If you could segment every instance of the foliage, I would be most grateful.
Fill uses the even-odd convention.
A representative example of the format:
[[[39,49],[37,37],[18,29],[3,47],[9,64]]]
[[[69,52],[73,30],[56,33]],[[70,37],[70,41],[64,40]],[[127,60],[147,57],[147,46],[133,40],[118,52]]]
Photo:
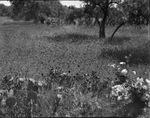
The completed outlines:
[[[6,6],[2,4],[0,4],[0,16],[10,16],[11,14],[11,7]]]
[[[120,44],[116,45],[106,44],[106,45],[102,42],[95,40],[96,35],[97,31],[97,27],[93,28],[79,27],[68,26],[60,27],[53,28],[42,25],[38,25],[30,24],[19,25],[11,24],[12,25],[3,26],[1,33],[4,33],[0,36],[2,37],[1,42],[1,76],[0,78],[3,79],[5,74],[11,72],[11,77],[17,78],[16,77],[17,74],[19,78],[29,78],[31,77],[38,82],[40,80],[45,81],[48,83],[52,83],[50,78],[54,78],[53,85],[48,87],[51,89],[44,89],[38,93],[38,103],[32,106],[33,110],[31,110],[33,115],[41,117],[60,116],[94,116],[101,117],[124,116],[118,112],[119,110],[124,111],[120,108],[122,108],[124,104],[128,104],[124,100],[123,104],[119,104],[120,102],[114,100],[113,97],[108,97],[111,90],[111,84],[107,84],[107,82],[110,83],[110,81],[115,79],[115,71],[111,71],[113,70],[105,65],[109,64],[112,61],[119,61],[113,58],[108,59],[104,59],[98,56],[101,54],[103,49],[112,49],[113,56],[118,56],[117,59],[123,56],[120,54],[125,52],[120,52],[124,49],[128,49],[128,53],[129,52],[134,55],[128,45],[135,48],[139,44],[138,51],[134,51],[139,57],[143,53],[139,53],[139,47],[144,47],[140,44],[147,40],[145,37],[147,33],[147,27],[142,29],[138,29],[134,27],[124,27],[120,30],[118,34],[121,37],[117,40],[125,40],[123,36],[128,36],[129,40]],[[98,79],[99,83],[99,87],[95,86],[101,91],[95,91],[95,94],[93,95],[94,92],[88,92],[94,87],[89,87],[93,84],[97,83],[96,79],[90,79],[92,78],[96,78],[91,75],[91,70],[98,71],[96,72],[100,74],[94,74]],[[8,103],[1,112],[6,113],[6,117],[11,116],[10,112],[4,111],[9,109],[9,101],[13,101],[10,105],[14,105],[14,96],[7,100]],[[23,114],[31,113],[24,110],[26,108],[17,107],[12,113],[25,115]],[[27,99],[27,97],[32,98],[36,98],[34,91],[33,96],[29,97],[31,93],[25,95],[20,92],[17,96],[26,97],[20,102],[24,101],[30,104]],[[62,72],[51,70],[49,66],[56,66],[56,65],[64,69]],[[89,73],[87,74],[82,74],[74,75],[70,74],[67,70],[73,73],[79,72],[82,73]],[[66,76],[65,77],[67,79],[61,82],[62,78],[61,74]],[[114,29],[109,27],[108,31],[108,35]],[[114,52],[118,49],[120,49],[118,55],[115,55]],[[145,70],[140,67],[137,67],[141,73]],[[126,108],[140,108],[132,105]],[[75,81],[66,82],[70,77]],[[130,109],[128,112],[130,117],[132,115]],[[145,51],[149,54],[149,49]],[[73,85],[77,85],[74,90]],[[21,108],[23,112],[20,112],[19,108]],[[68,88],[70,85],[73,89]],[[132,61],[133,63],[132,57],[129,62]],[[23,72],[19,75],[19,71]],[[75,78],[78,78],[76,83]],[[72,85],[67,84],[72,82]],[[87,42],[87,39],[91,41]],[[59,85],[60,82],[63,85]],[[144,64],[142,65],[147,68]],[[138,65],[139,63],[135,64]]]
[[[81,19],[84,15],[83,8],[76,8],[72,6],[71,5],[68,9],[68,11],[66,15],[65,21],[69,24],[74,23],[75,19]]]
[[[112,81],[112,86],[111,97],[114,97],[117,102],[123,106],[121,111],[123,116],[125,115],[129,117],[138,117],[138,115],[142,115],[143,114],[143,110],[146,106],[146,108],[150,108],[150,82],[149,78],[138,77],[137,72],[135,71],[129,71],[126,69],[128,63],[124,62],[119,62],[121,63],[117,65],[115,64],[109,65],[112,66],[115,71],[115,73],[117,77],[116,79]],[[133,110],[130,109],[134,108],[133,109]],[[133,108],[130,108],[131,107]]]
[[[12,75],[7,75],[2,79],[1,86],[1,109],[0,107],[1,112],[0,116],[11,117],[39,117],[42,111],[42,101],[44,100],[44,96],[49,92],[50,92],[49,98],[46,100],[51,100],[45,102],[50,102],[49,104],[51,108],[49,112],[50,117],[51,116],[58,116],[60,117],[68,115],[71,116],[94,116],[95,112],[95,110],[101,109],[100,102],[97,97],[100,95],[103,90],[107,88],[108,84],[107,82],[103,83],[100,82],[98,77],[95,74],[95,72],[92,73],[92,75],[84,75],[84,76],[77,74],[77,75],[73,77],[71,76],[67,73],[61,73],[57,70],[56,69],[52,69],[49,73],[49,77],[42,80],[36,80],[33,78],[19,77],[17,74],[14,78]]]
[[[132,24],[140,25],[141,24],[148,24],[149,22],[150,13],[149,6],[149,0],[125,0],[125,2],[123,2],[123,6],[126,12],[126,14],[128,14],[129,19],[129,23]]]
[[[10,1],[12,4],[13,15],[12,18],[16,19],[16,18],[20,19],[31,20],[35,20],[37,22],[41,19],[41,15],[39,14],[43,14],[47,17],[63,17],[64,15],[64,9],[62,5],[58,0],[54,1],[49,1],[45,0],[41,1],[29,0],[17,1],[19,0],[10,0]]]

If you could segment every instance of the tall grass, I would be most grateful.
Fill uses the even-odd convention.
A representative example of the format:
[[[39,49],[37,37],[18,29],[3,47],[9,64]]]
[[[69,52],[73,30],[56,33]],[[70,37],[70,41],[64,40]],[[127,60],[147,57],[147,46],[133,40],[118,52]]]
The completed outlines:
[[[130,68],[133,68],[140,71],[141,75],[144,71],[149,69],[150,58],[149,41],[147,37],[147,27],[143,27],[140,29],[133,27],[126,26],[121,28],[116,34],[114,38],[114,42],[106,42],[107,39],[103,40],[98,38],[98,27],[93,27],[89,28],[85,27],[66,26],[60,27],[51,27],[44,25],[36,25],[32,24],[24,25],[15,25],[11,25],[1,26],[0,31],[0,75],[1,79],[4,75],[10,73],[15,76],[15,73],[19,73],[28,77],[38,78],[42,78],[42,76],[46,76],[49,72],[52,67],[56,67],[65,72],[69,71],[71,75],[76,75],[76,73],[84,74],[87,73],[92,73],[92,71],[96,71],[102,82],[109,78],[109,80],[116,77],[112,69],[108,67],[109,63],[124,61],[124,57],[132,53],[132,57],[129,63]],[[105,108],[103,109],[102,116],[110,116],[114,112],[108,103],[104,99],[104,103]],[[113,27],[108,27],[106,30],[107,38],[110,36],[114,29]],[[51,96],[46,94],[45,92],[44,97]],[[100,99],[103,101],[103,97]],[[45,99],[50,99],[48,98],[42,98]],[[47,111],[43,111],[43,113]]]

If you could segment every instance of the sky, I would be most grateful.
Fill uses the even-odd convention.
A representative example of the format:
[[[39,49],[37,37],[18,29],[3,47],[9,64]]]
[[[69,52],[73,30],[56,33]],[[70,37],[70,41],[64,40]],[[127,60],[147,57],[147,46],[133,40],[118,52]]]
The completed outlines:
[[[82,2],[78,0],[61,0],[61,2],[63,5],[70,6],[72,5],[79,8],[82,4]],[[10,2],[5,0],[6,1],[2,1],[2,0],[0,1],[0,5],[1,3],[7,6],[10,6]]]

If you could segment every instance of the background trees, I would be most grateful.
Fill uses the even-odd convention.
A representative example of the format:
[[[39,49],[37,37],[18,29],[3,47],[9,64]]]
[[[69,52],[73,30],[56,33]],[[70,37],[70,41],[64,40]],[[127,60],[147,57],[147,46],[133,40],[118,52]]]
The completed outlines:
[[[54,17],[61,18],[65,19],[68,24],[74,23],[75,19],[83,19],[90,22],[90,18],[95,18],[97,23],[99,27],[99,38],[105,38],[105,27],[108,25],[116,25],[117,23],[118,27],[115,30],[112,36],[112,39],[115,33],[120,27],[126,23],[139,25],[142,24],[148,24],[150,19],[149,0],[82,0],[85,4],[86,5],[82,8],[76,8],[72,6],[71,7],[67,7],[62,5],[59,0],[52,1],[46,0],[37,1],[33,0],[22,0],[24,1],[18,0],[10,0],[12,4],[12,18],[15,19],[33,20],[36,22],[41,21],[39,22],[44,23],[44,20],[48,17]]]
[[[0,16],[10,16],[11,12],[11,7],[6,6],[2,4],[0,4]]]
[[[44,18],[45,17],[50,17],[48,16],[55,17],[63,17],[64,15],[64,9],[62,5],[59,1],[59,0],[52,1],[46,0],[39,1],[31,0],[22,0],[24,1],[16,0],[10,0],[10,1],[12,4],[12,11],[13,13],[12,18],[15,19],[33,20],[35,20],[37,22],[39,19],[40,18],[41,20],[41,16],[43,20]]]
[[[122,25],[123,25],[126,23],[139,25],[142,24],[148,24],[149,22],[150,16],[149,3],[150,1],[148,0],[82,0],[80,1],[84,1],[85,5],[85,12],[89,14],[90,16],[95,17],[97,22],[99,26],[99,38],[105,38],[105,28],[106,24],[111,24],[116,25],[114,24],[119,24],[119,26],[117,27],[112,35],[112,39],[114,34]],[[102,18],[102,20],[99,20],[99,18]]]
[[[109,13],[110,15],[110,10],[113,4],[115,3],[119,5],[122,3],[120,0],[83,0],[85,3],[85,12],[89,14],[90,14],[90,15],[95,17],[97,22],[99,26],[99,38],[105,38],[105,29],[106,23],[108,19]],[[100,21],[99,18],[102,18]]]
[[[150,8],[149,4],[150,6],[150,1],[148,0],[125,0],[122,5],[124,7],[124,11],[128,14],[129,19],[129,23],[132,24],[140,25],[141,24],[147,24],[149,23],[150,13]]]

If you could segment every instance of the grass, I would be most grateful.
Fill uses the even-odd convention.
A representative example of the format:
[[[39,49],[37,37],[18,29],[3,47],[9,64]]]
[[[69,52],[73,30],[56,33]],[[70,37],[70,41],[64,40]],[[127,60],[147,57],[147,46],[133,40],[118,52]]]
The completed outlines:
[[[139,29],[135,27],[127,26],[122,27],[116,34],[113,42],[104,41],[108,39],[98,40],[98,28],[96,27],[87,28],[85,27],[66,26],[58,27],[52,27],[44,25],[36,24],[38,25],[33,24],[21,25],[12,24],[10,25],[4,25],[0,27],[0,78],[11,72],[12,76],[18,73],[23,76],[37,78],[37,79],[47,75],[52,67],[56,67],[62,71],[67,72],[69,71],[72,76],[76,75],[76,73],[84,74],[87,73],[92,73],[92,71],[96,71],[102,82],[107,80],[111,81],[115,76],[112,69],[107,64],[112,63],[123,61],[125,61],[125,56],[131,54],[132,56],[129,62],[129,66],[139,72],[143,76],[145,71],[149,70],[150,58],[150,44],[149,40],[147,36],[148,35],[146,26]],[[112,116],[113,112],[115,112],[109,104],[107,104],[107,100],[102,97],[98,100],[104,101],[100,103],[104,106],[102,114],[98,114],[101,116]],[[42,102],[43,108],[48,109],[44,104],[53,104],[51,103],[47,103],[49,99],[54,99],[48,92],[43,94],[45,101]],[[114,29],[113,27],[109,27],[106,29],[106,33],[107,39],[110,36]],[[42,110],[43,115],[48,116],[49,114]],[[85,101],[93,98],[88,98],[87,94]],[[95,111],[96,115],[100,111]],[[74,111],[74,113],[78,113],[78,111]]]

